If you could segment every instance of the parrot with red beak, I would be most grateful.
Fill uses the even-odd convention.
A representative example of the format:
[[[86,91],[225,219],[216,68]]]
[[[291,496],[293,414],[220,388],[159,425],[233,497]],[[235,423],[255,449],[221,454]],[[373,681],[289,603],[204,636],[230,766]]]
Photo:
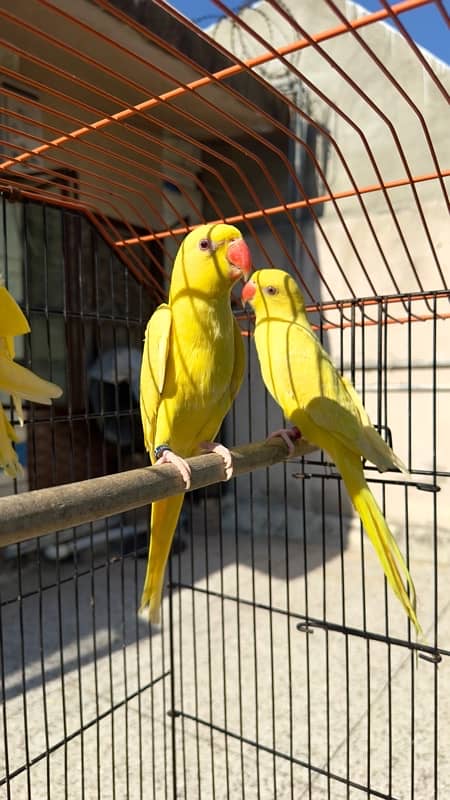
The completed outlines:
[[[292,441],[301,436],[310,443],[327,452],[339,470],[353,505],[359,516],[376,552],[389,584],[397,596],[419,635],[422,631],[416,612],[416,595],[414,584],[402,554],[364,477],[363,459],[371,461],[381,472],[394,469],[407,473],[406,467],[373,427],[366,411],[353,385],[336,370],[329,356],[315,335],[308,320],[301,291],[292,276],[280,269],[264,269],[253,273],[252,278],[243,288],[241,298],[251,305],[255,313],[255,341],[263,379],[267,389],[296,428],[274,432],[283,438],[292,454],[294,449]]]
[[[232,477],[232,460],[229,450],[213,441],[241,385],[245,364],[245,353],[240,329],[232,312],[230,295],[233,285],[241,278],[248,278],[252,264],[250,251],[239,230],[227,223],[205,224],[191,231],[184,239],[175,258],[171,279],[168,302],[159,306],[149,320],[146,331],[140,381],[140,405],[145,444],[153,464],[172,463],[181,473],[188,491],[190,484],[190,469],[186,459],[204,450],[221,453],[224,461],[226,479]],[[149,622],[159,623],[165,569],[184,497],[183,493],[153,503],[151,511],[150,542],[146,575],[141,600],[141,611],[148,608]]]

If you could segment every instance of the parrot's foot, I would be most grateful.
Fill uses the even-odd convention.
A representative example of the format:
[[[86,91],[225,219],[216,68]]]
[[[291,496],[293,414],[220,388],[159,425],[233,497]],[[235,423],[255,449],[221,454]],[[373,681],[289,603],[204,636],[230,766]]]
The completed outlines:
[[[294,454],[295,448],[294,442],[301,438],[301,432],[297,427],[289,428],[283,428],[275,431],[268,436],[268,440],[279,437],[283,440],[287,447],[289,452],[290,456]]]
[[[177,468],[186,484],[186,490],[189,490],[191,485],[191,468],[187,461],[175,453],[171,450],[167,448],[162,453],[155,463],[155,465],[168,464],[168,463],[172,464]]]
[[[231,454],[230,450],[223,445],[219,443],[213,442],[200,442],[200,448],[205,451],[215,453],[219,455],[223,458],[226,479],[227,481],[231,479],[233,475],[233,463]]]

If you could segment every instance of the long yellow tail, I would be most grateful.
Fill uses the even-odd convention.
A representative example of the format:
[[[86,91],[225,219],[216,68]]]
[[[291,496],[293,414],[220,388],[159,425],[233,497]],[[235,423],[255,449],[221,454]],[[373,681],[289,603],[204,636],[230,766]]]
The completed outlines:
[[[140,612],[149,607],[149,619],[151,623],[156,624],[160,623],[160,610],[165,570],[175,531],[185,494],[180,494],[152,503],[150,533],[150,543],[144,587],[141,598]]]
[[[378,556],[389,584],[399,599],[415,628],[418,636],[423,633],[416,614],[416,593],[413,581],[401,552],[374,497],[371,492],[365,480],[361,459],[347,449],[339,448],[339,452],[334,452],[332,455],[346,487],[347,491]],[[410,591],[409,596],[405,586],[402,574]]]

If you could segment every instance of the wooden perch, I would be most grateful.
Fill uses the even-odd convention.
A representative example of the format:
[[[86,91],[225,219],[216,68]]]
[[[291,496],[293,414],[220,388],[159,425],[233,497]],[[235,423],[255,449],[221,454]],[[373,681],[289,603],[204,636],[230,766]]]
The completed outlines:
[[[1,547],[100,519],[147,505],[152,502],[184,491],[184,483],[177,469],[171,464],[141,468],[105,476],[9,496],[0,499],[0,543]],[[238,447],[231,450],[235,476],[273,465],[286,459],[286,446],[280,438]],[[225,476],[222,458],[216,454],[206,454],[188,459],[192,472],[190,491],[223,481]],[[317,449],[305,441],[300,440],[296,443],[295,456],[299,457]]]

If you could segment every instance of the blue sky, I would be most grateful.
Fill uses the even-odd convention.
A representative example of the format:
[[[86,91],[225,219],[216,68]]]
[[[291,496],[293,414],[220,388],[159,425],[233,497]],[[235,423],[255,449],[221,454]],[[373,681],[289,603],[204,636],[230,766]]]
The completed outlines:
[[[450,34],[441,15],[435,5],[431,4],[408,12],[401,15],[401,20],[414,40],[449,64],[450,61]],[[204,27],[211,23],[220,15],[216,6],[209,0],[167,0],[180,11]],[[359,0],[359,4],[371,11],[380,10],[381,4],[376,0]],[[236,11],[241,5],[246,4],[235,0],[223,0],[228,6]],[[444,0],[444,6],[448,14],[450,0]]]

